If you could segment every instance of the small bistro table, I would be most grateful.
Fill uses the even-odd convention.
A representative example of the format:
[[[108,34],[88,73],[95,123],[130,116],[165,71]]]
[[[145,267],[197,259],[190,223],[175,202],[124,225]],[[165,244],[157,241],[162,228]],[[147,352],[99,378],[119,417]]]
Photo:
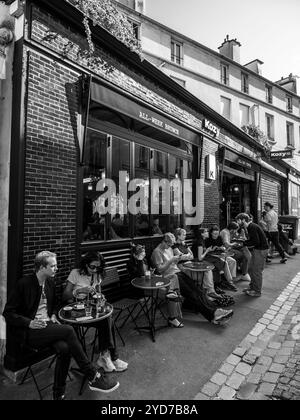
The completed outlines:
[[[148,321],[148,326],[139,327],[138,329],[144,329],[149,330],[152,338],[153,342],[155,342],[155,334],[157,330],[162,327],[156,327],[155,322],[156,314],[158,306],[158,296],[159,290],[164,288],[170,285],[170,280],[166,278],[159,276],[153,275],[149,278],[144,277],[146,276],[134,278],[131,282],[134,287],[138,288],[143,290],[144,294],[144,304],[142,304],[142,308],[145,315]],[[146,291],[150,291],[150,296],[146,295]]]
[[[211,271],[215,268],[214,265],[208,262],[202,261],[187,261],[187,262],[180,264],[179,269],[181,265],[183,267],[183,271],[187,273],[195,282],[198,288],[202,288],[203,276],[205,272]]]

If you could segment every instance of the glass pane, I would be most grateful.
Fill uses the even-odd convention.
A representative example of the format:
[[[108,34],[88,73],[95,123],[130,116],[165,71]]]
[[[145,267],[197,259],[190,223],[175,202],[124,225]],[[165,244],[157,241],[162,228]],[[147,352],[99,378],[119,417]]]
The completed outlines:
[[[153,215],[152,234],[155,235],[161,234],[166,232],[167,230],[169,214],[170,214],[169,201],[169,192],[167,183],[168,179],[167,164],[167,154],[156,151],[154,151],[154,163],[153,178],[162,181],[159,188],[152,188],[151,195],[152,202],[151,205],[151,210],[153,210]]]
[[[188,217],[190,218],[195,216],[195,213],[193,207],[193,202],[192,181],[192,162],[188,161],[183,161],[183,179],[185,183],[184,184],[184,209],[185,215],[184,222],[184,226],[187,231],[191,231],[192,230],[191,226],[186,224],[186,218]]]
[[[97,182],[105,177],[106,159],[106,135],[94,131],[88,130],[87,135],[84,156],[83,197],[84,197],[83,210],[83,234],[82,241],[101,240],[105,240],[106,228],[106,219],[104,215],[104,207],[105,203],[103,198],[101,198],[102,192],[97,191]]]
[[[116,187],[116,191],[111,196],[111,202],[112,208],[115,214],[112,213],[110,235],[110,239],[129,238],[129,220],[127,210],[127,202],[125,194],[120,194],[119,189],[120,185],[118,184],[121,176],[123,180],[123,175],[119,175],[121,171],[125,172],[126,188],[127,188],[129,182],[130,164],[130,146],[129,142],[113,137],[112,142],[112,179]]]
[[[181,227],[182,204],[182,186],[181,182],[182,176],[182,160],[169,155],[169,169],[170,191],[170,231],[173,232],[176,228]]]
[[[139,180],[136,185],[138,190],[141,194],[143,198],[136,204],[140,207],[140,212],[135,216],[134,235],[137,236],[148,236],[150,233],[149,212],[150,199],[149,201],[150,187],[150,149],[136,144],[135,147],[135,179]]]

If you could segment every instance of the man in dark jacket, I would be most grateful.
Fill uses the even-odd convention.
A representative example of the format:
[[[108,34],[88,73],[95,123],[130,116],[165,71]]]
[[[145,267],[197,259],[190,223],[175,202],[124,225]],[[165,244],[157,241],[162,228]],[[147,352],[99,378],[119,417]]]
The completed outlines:
[[[55,305],[55,289],[54,278],[57,271],[57,265],[56,254],[47,251],[43,251],[36,255],[35,262],[35,273],[19,280],[15,288],[9,297],[3,313],[7,326],[15,339],[24,348],[29,347],[35,349],[40,349],[53,346],[57,353],[57,357],[54,376],[53,395],[54,399],[64,399],[65,386],[71,358],[73,356],[81,370],[88,380],[90,389],[103,392],[111,392],[119,386],[119,382],[110,381],[97,370],[88,359],[72,327],[67,325],[61,325],[57,318],[57,313]]]
[[[236,218],[237,223],[247,229],[248,238],[243,244],[248,247],[252,255],[250,262],[249,269],[249,273],[251,280],[249,287],[243,291],[249,296],[254,297],[260,297],[262,288],[263,277],[263,273],[268,252],[268,243],[265,234],[260,226],[252,222],[248,214],[244,213],[240,213]]]

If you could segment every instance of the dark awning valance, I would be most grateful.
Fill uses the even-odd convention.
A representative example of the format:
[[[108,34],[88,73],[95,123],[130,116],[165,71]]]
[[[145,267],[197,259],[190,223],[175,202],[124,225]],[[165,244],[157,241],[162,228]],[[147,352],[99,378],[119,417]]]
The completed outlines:
[[[91,82],[91,100],[104,105],[132,118],[155,128],[174,137],[176,137],[194,144],[199,145],[199,135],[196,133],[176,123],[164,116],[142,105],[123,95],[96,82]]]

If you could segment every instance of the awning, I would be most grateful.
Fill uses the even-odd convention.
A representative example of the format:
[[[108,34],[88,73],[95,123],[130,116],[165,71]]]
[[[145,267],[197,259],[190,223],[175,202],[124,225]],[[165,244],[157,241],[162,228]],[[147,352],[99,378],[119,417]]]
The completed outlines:
[[[225,157],[225,161],[228,161],[248,170],[253,171],[259,172],[260,170],[260,165],[255,163],[248,159],[243,156],[237,154],[227,149],[226,148]]]
[[[189,142],[194,144],[199,145],[199,134],[187,129],[171,120],[159,113],[158,113],[123,95],[118,92],[100,84],[92,81],[91,84],[91,100],[114,110],[146,124],[172,136]]]

